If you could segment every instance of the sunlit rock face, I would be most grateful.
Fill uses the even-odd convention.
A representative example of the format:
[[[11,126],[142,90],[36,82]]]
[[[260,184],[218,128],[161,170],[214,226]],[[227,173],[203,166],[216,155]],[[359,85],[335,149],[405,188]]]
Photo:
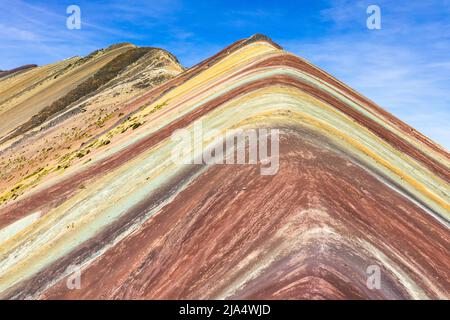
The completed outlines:
[[[347,86],[308,62],[285,51],[265,36],[257,35],[236,42],[214,56],[185,71],[170,53],[159,49],[140,50],[131,44],[116,45],[83,58],[72,58],[52,65],[34,68],[0,79],[0,118],[12,120],[1,127],[0,262],[0,297],[18,299],[426,299],[450,299],[450,157],[448,152]],[[181,144],[173,137],[180,129],[194,137],[200,122],[205,136],[199,142],[202,150],[223,145],[219,138],[229,130],[278,130],[277,167],[271,174],[262,174],[263,162],[228,164],[200,162],[190,164],[174,161],[173,153],[181,148],[198,156],[190,138]],[[250,152],[250,144],[245,144],[245,153]],[[79,97],[78,89],[87,91]]]

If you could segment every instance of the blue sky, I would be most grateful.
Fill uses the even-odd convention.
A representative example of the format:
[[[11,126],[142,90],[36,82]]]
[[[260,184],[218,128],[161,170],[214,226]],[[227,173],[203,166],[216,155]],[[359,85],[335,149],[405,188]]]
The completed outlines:
[[[28,63],[45,64],[76,55],[85,55],[94,50],[114,43],[127,41],[139,45],[162,47],[174,53],[184,66],[191,66],[213,54],[232,42],[256,33],[266,34],[286,49],[309,60],[360,92],[445,147],[450,151],[450,0],[406,1],[349,1],[345,0],[289,1],[229,1],[161,0],[133,1],[113,0],[63,1],[59,0],[33,1],[0,0],[0,69],[7,69]],[[66,25],[66,8],[74,3],[81,8],[81,30],[67,30]],[[366,26],[366,9],[371,3],[381,7],[381,30],[369,30]]]

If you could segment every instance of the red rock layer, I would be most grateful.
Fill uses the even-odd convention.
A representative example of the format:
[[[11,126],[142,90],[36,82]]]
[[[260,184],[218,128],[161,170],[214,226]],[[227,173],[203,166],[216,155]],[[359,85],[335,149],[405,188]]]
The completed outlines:
[[[261,176],[257,167],[246,165],[212,167],[202,174],[154,217],[146,222],[140,229],[111,248],[82,272],[83,289],[68,291],[65,279],[43,292],[41,298],[62,299],[196,299],[200,298],[297,299],[323,298],[328,299],[387,299],[412,298],[405,288],[407,282],[416,283],[430,298],[438,291],[445,292],[450,286],[449,256],[450,238],[447,229],[407,198],[397,193],[323,139],[307,133],[285,130],[280,147],[280,171],[275,176]],[[64,269],[62,265],[54,265],[29,282],[10,293],[31,292]],[[366,284],[367,277],[366,268],[371,265],[381,265],[381,290],[370,290]],[[136,213],[142,213],[154,206],[155,198],[149,198],[147,202],[136,208]],[[104,242],[99,238],[83,246],[82,251],[94,250]],[[394,274],[386,265],[400,266],[404,274]]]

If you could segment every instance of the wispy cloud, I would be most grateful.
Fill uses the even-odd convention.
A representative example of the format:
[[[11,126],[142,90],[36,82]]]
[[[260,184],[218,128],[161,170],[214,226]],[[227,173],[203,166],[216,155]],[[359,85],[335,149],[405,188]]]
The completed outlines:
[[[359,2],[355,5],[348,5],[348,1],[334,1],[332,6],[321,13],[333,21],[332,29],[337,33],[330,32],[327,36],[311,41],[288,39],[282,42],[285,48],[308,59],[377,103],[450,150],[450,63],[449,59],[450,43],[446,38],[449,33],[441,33],[448,28],[448,21],[444,19],[422,20],[412,16],[418,14],[416,10],[422,10],[422,14],[434,15],[428,10],[425,14],[421,5],[415,5],[407,10],[404,5],[385,3],[381,5],[383,29],[374,31],[363,28],[355,28],[350,32],[341,32],[358,19],[365,24],[365,1]],[[443,6],[434,9],[442,10]]]
[[[76,55],[84,55],[94,50],[118,41],[139,41],[148,35],[131,31],[129,27],[120,22],[127,17],[135,21],[143,23],[151,18],[157,19],[169,15],[169,6],[175,6],[178,2],[174,0],[161,1],[151,7],[149,2],[136,3],[136,6],[124,5],[122,1],[106,1],[101,4],[89,2],[80,3],[82,17],[81,30],[69,30],[66,26],[66,7],[71,3],[58,3],[40,4],[19,0],[0,0],[2,9],[0,13],[0,68],[6,69],[15,67],[24,63],[33,63],[42,64]],[[180,36],[187,38],[187,33],[180,33]],[[21,50],[11,51],[11,48],[16,48]],[[30,55],[32,51],[40,54]],[[111,11],[111,7],[116,7],[115,11]]]

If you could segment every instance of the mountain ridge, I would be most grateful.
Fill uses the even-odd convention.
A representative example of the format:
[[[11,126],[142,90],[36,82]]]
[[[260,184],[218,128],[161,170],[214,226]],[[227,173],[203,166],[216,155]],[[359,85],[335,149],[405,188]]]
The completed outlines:
[[[41,169],[7,188],[0,212],[0,298],[81,299],[448,299],[450,295],[450,231],[450,156],[445,150],[349,87],[305,60],[283,50],[266,36],[256,35],[236,42],[218,53],[187,70],[177,66],[170,57],[161,72],[173,71],[170,79],[128,95],[110,109],[115,116],[94,114],[96,132],[53,162],[45,152],[40,159]],[[198,120],[210,137],[201,144],[206,149],[217,146],[215,138],[228,129],[279,130],[279,171],[273,175],[260,175],[261,164],[212,164],[183,165],[172,161],[170,152],[177,146],[171,137],[179,128],[193,133]],[[59,136],[48,134],[54,130],[62,134],[73,129],[63,121],[12,147],[19,149],[47,139],[52,147]],[[107,105],[105,96],[113,96],[123,83],[119,81],[99,95],[89,98],[92,110],[98,111]],[[82,288],[74,291],[67,287],[72,265],[81,266]],[[374,290],[367,285],[369,267],[378,269],[382,275],[382,286]],[[187,142],[182,145],[196,155]]]

